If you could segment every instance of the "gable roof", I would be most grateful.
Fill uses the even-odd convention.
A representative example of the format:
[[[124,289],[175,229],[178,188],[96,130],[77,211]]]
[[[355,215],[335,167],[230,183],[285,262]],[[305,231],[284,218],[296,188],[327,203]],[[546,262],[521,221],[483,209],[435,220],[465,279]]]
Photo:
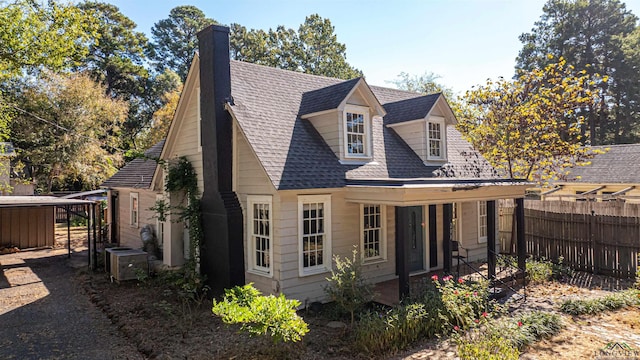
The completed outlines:
[[[336,109],[352,90],[360,80],[362,78],[356,78],[346,81],[340,82],[336,84],[314,90],[303,93],[300,105],[299,115],[301,116],[319,112],[331,109]]]
[[[383,105],[389,114],[385,118],[385,124],[394,124],[407,121],[425,118],[429,112],[441,95],[441,93],[434,94],[396,101],[389,102]]]
[[[101,184],[101,187],[114,188],[150,188],[156,169],[157,163],[154,159],[159,158],[166,140],[162,140],[147,150],[144,158],[136,158],[129,162],[114,175]]]
[[[483,158],[479,156],[451,125],[447,129],[449,140],[448,150],[450,162],[445,169],[425,166],[419,157],[388,125],[388,119],[403,119],[418,113],[425,117],[441,96],[423,96],[416,93],[372,86],[371,90],[387,113],[383,119],[374,118],[372,123],[373,141],[373,161],[363,165],[342,164],[310,122],[300,118],[302,105],[315,111],[335,105],[336,99],[355,86],[355,79],[350,81],[306,74],[237,61],[231,61],[231,86],[233,103],[228,106],[275,188],[279,190],[317,188],[333,188],[346,186],[347,180],[374,179],[408,179],[442,177],[465,178],[496,178],[494,171]],[[414,113],[405,110],[395,104],[401,102],[422,107]],[[308,98],[303,102],[305,96],[321,100],[322,106],[311,105]],[[333,89],[338,95],[332,94],[327,88]],[[457,156],[456,151],[466,155]],[[469,153],[475,159],[469,160]]]
[[[625,145],[594,146],[591,148],[606,151],[605,153],[596,155],[591,161],[591,165],[577,166],[571,169],[566,182],[595,183],[601,184],[612,183],[625,183],[640,184],[640,170],[636,170],[638,164],[640,164],[640,144],[629,144]]]

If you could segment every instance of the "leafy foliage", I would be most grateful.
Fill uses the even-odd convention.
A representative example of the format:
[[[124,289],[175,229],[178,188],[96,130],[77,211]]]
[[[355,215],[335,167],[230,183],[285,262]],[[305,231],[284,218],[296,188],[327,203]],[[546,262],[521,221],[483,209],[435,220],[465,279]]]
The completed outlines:
[[[88,76],[80,74],[70,75],[57,75],[50,73],[43,73],[39,80],[21,83],[21,90],[16,101],[19,109],[12,124],[12,140],[18,148],[24,149],[19,155],[19,159],[29,166],[33,176],[41,190],[49,193],[53,188],[78,187],[85,189],[94,189],[116,172],[121,160],[120,155],[113,149],[118,145],[117,132],[126,115],[127,108],[126,103],[109,98],[105,94],[104,88],[91,80]]]
[[[584,71],[577,72],[561,58],[542,69],[537,69],[521,74],[515,81],[502,79],[495,81],[488,80],[486,85],[466,93],[465,99],[469,104],[475,116],[460,119],[459,128],[479,151],[497,168],[513,179],[525,179],[543,184],[551,179],[564,178],[571,166],[587,164],[589,159],[601,152],[581,145],[588,140],[581,133],[581,125],[584,120],[584,114],[580,109],[593,106],[595,93],[591,90],[596,82],[607,82],[607,77],[590,76]]]
[[[151,30],[154,42],[152,57],[156,62],[156,66],[160,71],[167,67],[177,73],[183,82],[186,78],[191,61],[198,47],[198,40],[196,36],[197,32],[212,24],[218,24],[215,20],[206,17],[204,13],[196,7],[191,5],[183,5],[173,8],[170,12],[168,18],[161,20],[154,24]]]
[[[594,314],[606,311],[614,310],[633,305],[640,305],[640,291],[635,289],[628,289],[628,290],[616,292],[596,299],[579,299],[567,300],[562,303],[560,309],[562,312],[573,315]]]
[[[542,15],[531,31],[520,36],[523,46],[518,56],[516,68],[520,71],[529,71],[546,67],[553,62],[547,55],[552,55],[554,59],[563,58],[574,67],[572,76],[580,76],[579,72],[583,70],[589,75],[600,74],[604,77],[608,77],[609,81],[596,83],[594,92],[597,97],[593,106],[582,106],[581,111],[587,121],[580,124],[580,131],[583,136],[588,135],[592,144],[623,143],[636,142],[640,135],[640,117],[638,113],[640,96],[639,85],[640,75],[637,70],[640,63],[637,47],[640,33],[637,24],[638,18],[625,8],[625,4],[618,0],[549,0],[544,6]]]
[[[232,58],[243,61],[295,71],[344,79],[350,79],[361,76],[361,72],[347,63],[346,58],[346,46],[339,42],[329,19],[322,18],[317,13],[306,17],[305,22],[299,26],[297,31],[280,26],[273,30],[247,30],[244,26],[237,24],[231,24],[230,46]]]
[[[465,360],[515,360],[519,359],[520,353],[518,349],[513,347],[505,337],[493,334],[487,335],[480,334],[478,331],[474,331],[475,336],[468,336],[464,341],[460,341],[458,345],[458,355],[460,359]]]
[[[83,45],[86,40],[96,37],[89,25],[88,18],[75,6],[68,4],[61,4],[55,1],[49,1],[44,4],[27,0],[16,0],[0,4],[0,45],[0,82],[12,76],[21,75],[23,71],[31,72],[43,69],[59,70],[72,65],[86,54],[87,49]]]
[[[350,314],[351,320],[351,325],[353,325],[355,318],[355,312],[361,309],[374,298],[373,284],[366,282],[362,270],[362,261],[358,254],[357,249],[353,249],[351,259],[345,257],[344,259],[337,255],[334,256],[334,261],[337,269],[332,271],[331,277],[327,278],[328,284],[325,288],[325,291],[331,300],[335,302],[341,308]]]
[[[239,286],[225,290],[225,295],[223,300],[219,302],[214,299],[212,312],[221,317],[226,324],[242,324],[241,330],[248,332],[251,336],[270,336],[274,342],[298,342],[309,331],[307,325],[301,317],[297,315],[296,309],[301,303],[294,299],[286,299],[284,294],[264,296],[250,284]]]

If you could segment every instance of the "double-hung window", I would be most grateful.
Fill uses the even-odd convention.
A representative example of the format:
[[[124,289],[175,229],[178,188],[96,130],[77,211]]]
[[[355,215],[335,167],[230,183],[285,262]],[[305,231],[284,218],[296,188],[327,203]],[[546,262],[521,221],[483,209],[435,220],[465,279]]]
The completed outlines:
[[[361,207],[361,241],[362,257],[365,261],[384,260],[386,257],[385,210],[384,206],[371,204],[363,204]]]
[[[370,151],[370,134],[369,111],[367,107],[349,105],[345,107],[344,114],[344,125],[345,157],[350,158],[367,158],[371,156]]]
[[[483,243],[487,241],[487,201],[478,201],[478,242]]]
[[[139,202],[138,193],[130,193],[130,225],[133,227],[138,227],[139,217]]]
[[[247,227],[249,255],[249,270],[264,275],[272,275],[273,234],[272,197],[270,196],[247,196]]]
[[[427,160],[441,160],[445,159],[446,155],[445,151],[445,141],[446,129],[444,119],[431,117],[427,123]]]
[[[331,195],[306,195],[298,197],[298,208],[299,224],[298,228],[299,236],[299,267],[301,276],[322,273],[331,269]]]

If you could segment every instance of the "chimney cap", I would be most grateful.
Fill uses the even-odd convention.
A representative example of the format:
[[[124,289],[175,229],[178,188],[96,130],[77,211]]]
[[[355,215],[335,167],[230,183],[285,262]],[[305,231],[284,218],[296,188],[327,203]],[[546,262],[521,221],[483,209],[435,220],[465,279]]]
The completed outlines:
[[[223,32],[227,34],[231,33],[230,32],[230,28],[226,26],[220,25],[210,25],[201,30],[196,34],[198,38],[202,36],[204,33],[213,32]]]

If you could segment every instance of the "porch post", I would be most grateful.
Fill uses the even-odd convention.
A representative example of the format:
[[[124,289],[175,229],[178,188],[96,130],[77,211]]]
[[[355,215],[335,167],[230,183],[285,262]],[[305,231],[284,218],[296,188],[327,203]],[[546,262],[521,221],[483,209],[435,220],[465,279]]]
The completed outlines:
[[[526,252],[525,231],[525,227],[524,222],[525,218],[524,203],[524,198],[519,198],[515,200],[516,202],[516,231],[517,239],[517,257],[518,267],[523,277],[526,275]]]
[[[495,278],[496,272],[496,233],[495,200],[487,201],[486,207],[487,215],[486,219],[487,223],[487,248],[488,270],[488,276],[491,282]]]
[[[408,212],[406,207],[396,207],[396,236],[397,268],[399,279],[398,278],[399,298],[400,301],[410,295],[409,262],[408,260],[409,256],[409,248],[406,243],[406,233],[408,221],[407,216]]]
[[[443,248],[444,258],[443,269],[445,273],[451,273],[452,260],[451,239],[451,230],[452,212],[453,208],[451,203],[446,203],[448,204],[443,204]]]

